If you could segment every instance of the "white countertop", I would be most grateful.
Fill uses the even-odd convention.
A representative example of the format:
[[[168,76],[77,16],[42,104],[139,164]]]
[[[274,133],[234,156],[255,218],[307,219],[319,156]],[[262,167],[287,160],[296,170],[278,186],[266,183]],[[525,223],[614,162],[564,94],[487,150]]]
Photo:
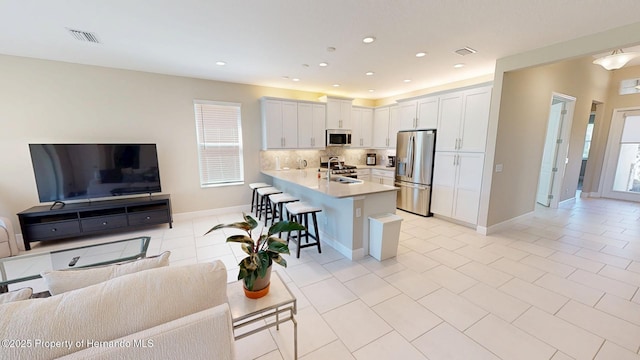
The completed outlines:
[[[352,197],[392,191],[397,191],[399,188],[392,186],[365,181],[359,184],[344,184],[333,181],[326,181],[326,172],[322,171],[323,176],[319,179],[317,177],[318,172],[316,167],[312,169],[298,170],[263,170],[262,173],[271,177],[296,184],[321,193],[337,198]]]

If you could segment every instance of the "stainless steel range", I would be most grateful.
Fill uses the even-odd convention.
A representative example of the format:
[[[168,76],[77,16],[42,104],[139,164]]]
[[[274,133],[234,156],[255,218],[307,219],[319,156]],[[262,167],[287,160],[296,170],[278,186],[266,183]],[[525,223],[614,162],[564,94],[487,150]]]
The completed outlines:
[[[344,165],[344,157],[336,157],[322,156],[320,159],[320,167],[324,169],[328,169],[329,161],[331,164],[330,174],[334,175],[338,175],[351,178],[357,178],[357,167],[352,165]]]

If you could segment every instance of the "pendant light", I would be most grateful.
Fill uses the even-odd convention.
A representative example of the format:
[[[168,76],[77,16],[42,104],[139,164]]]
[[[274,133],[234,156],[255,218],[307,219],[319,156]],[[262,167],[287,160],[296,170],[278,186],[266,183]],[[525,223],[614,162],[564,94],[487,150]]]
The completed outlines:
[[[640,53],[636,52],[624,53],[622,49],[617,49],[612,52],[612,54],[597,59],[592,63],[600,65],[607,70],[613,70],[620,69],[630,61],[636,57],[640,56]]]

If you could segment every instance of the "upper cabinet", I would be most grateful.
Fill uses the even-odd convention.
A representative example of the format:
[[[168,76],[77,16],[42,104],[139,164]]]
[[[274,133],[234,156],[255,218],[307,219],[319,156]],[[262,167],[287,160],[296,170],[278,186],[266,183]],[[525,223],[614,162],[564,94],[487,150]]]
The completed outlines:
[[[320,100],[327,103],[326,129],[352,129],[351,117],[352,113],[352,99],[339,98],[326,96],[322,96]]]
[[[372,148],[373,126],[373,109],[361,107],[353,107],[351,119],[352,127],[352,143],[351,148]]]
[[[387,106],[374,109],[373,128],[373,135],[372,148],[390,148],[395,149],[397,140],[397,134],[399,127],[398,115],[399,109],[397,105]]]
[[[452,93],[440,96],[439,111],[439,119],[437,131],[436,151],[484,152],[485,150],[491,95],[491,87],[481,87]]]
[[[319,104],[298,102],[297,106],[298,128],[298,148],[309,148],[314,149],[321,148],[325,148],[325,130],[326,108],[326,104]]]
[[[298,147],[298,114],[297,103],[294,101],[287,101],[267,98],[263,98],[261,103],[262,107],[263,149],[292,149]]]
[[[437,128],[439,111],[439,96],[431,96],[405,101],[399,101],[398,107],[399,127],[400,130],[426,129],[433,129]]]

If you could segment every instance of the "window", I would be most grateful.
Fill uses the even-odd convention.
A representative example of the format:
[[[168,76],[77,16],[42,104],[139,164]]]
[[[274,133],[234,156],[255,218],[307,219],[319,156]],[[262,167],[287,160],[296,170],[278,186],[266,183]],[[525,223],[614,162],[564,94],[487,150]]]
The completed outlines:
[[[635,94],[640,93],[640,78],[636,78],[634,79],[630,79],[622,80],[620,84],[619,94],[622,95],[631,94]]]
[[[201,187],[221,186],[242,184],[244,180],[241,117],[241,105],[237,103],[231,103],[195,100],[194,106],[196,125]]]

